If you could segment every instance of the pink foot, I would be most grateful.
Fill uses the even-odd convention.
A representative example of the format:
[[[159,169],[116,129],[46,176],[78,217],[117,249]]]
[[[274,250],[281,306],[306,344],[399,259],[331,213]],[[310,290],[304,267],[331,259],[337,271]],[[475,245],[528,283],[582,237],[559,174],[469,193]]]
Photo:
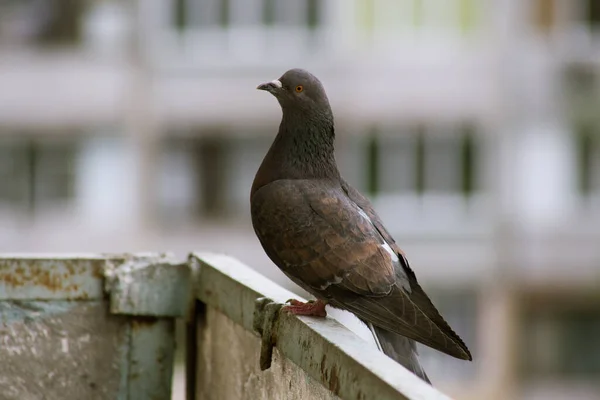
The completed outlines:
[[[326,317],[327,314],[325,308],[326,304],[320,300],[311,301],[304,303],[294,299],[291,299],[286,302],[291,304],[283,307],[283,311],[291,313],[295,315],[315,316],[322,317]]]

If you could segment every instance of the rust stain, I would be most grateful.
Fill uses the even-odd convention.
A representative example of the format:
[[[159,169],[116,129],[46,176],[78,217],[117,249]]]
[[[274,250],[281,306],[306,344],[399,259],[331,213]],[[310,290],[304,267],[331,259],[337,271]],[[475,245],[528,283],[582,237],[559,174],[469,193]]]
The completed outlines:
[[[322,380],[328,384],[328,389],[337,396],[339,394],[340,386],[338,367],[336,365],[332,365],[328,371],[327,366],[327,357],[324,353],[321,362],[320,369]]]
[[[94,264],[94,266],[92,270],[92,275],[94,278],[103,279],[104,277],[104,270],[103,266],[98,264],[99,265]]]
[[[152,326],[157,323],[159,319],[156,317],[136,317],[136,318],[132,320],[132,329],[135,331],[146,329]]]
[[[329,383],[329,389],[336,395],[340,394],[339,393],[340,385],[337,366],[333,365],[330,372]]]
[[[72,263],[70,262],[65,262],[64,265],[70,275],[74,275],[75,273],[75,269]]]
[[[325,380],[327,379],[327,372],[325,368],[326,362],[326,354],[323,354],[320,367],[321,375],[324,381]]]
[[[58,265],[51,263],[37,263],[34,261],[24,261],[20,262],[16,262],[16,266],[13,268],[0,269],[0,281],[6,285],[14,287],[29,286],[41,286],[53,292],[79,292],[81,289],[80,285],[72,282],[71,277],[83,273],[87,270],[84,265],[79,268],[75,268],[76,263],[70,262],[65,262]]]

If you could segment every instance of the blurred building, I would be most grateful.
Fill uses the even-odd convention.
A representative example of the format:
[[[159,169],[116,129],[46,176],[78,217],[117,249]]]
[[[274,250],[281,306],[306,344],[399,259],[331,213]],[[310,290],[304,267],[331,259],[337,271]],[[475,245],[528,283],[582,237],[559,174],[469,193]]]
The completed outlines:
[[[266,258],[250,227],[248,195],[253,176],[277,129],[281,110],[273,98],[253,88],[293,67],[307,67],[324,81],[336,116],[338,160],[343,174],[352,184],[370,195],[386,224],[407,253],[422,282],[444,314],[473,350],[476,362],[468,364],[422,349],[427,371],[438,386],[461,399],[600,399],[600,0],[170,0],[119,1],[17,0],[0,4],[0,251],[21,252],[170,250],[182,254],[194,249],[228,252],[288,287],[292,286]]]

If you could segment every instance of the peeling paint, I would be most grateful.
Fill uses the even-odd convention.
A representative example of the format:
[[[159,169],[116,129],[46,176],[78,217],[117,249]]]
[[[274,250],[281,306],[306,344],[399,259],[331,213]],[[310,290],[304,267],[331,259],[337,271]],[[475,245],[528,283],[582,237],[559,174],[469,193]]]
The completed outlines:
[[[83,343],[88,343],[90,340],[91,336],[88,334],[84,334],[86,335],[81,336],[78,340]]]
[[[67,338],[62,338],[61,341],[61,348],[63,353],[69,353],[69,343]]]
[[[26,323],[30,323],[41,317],[50,317],[68,312],[78,304],[74,302],[54,302],[34,301],[9,300],[5,301],[0,301],[0,330],[5,326],[17,321]],[[36,332],[47,335],[47,331]],[[30,334],[37,334],[31,331]]]

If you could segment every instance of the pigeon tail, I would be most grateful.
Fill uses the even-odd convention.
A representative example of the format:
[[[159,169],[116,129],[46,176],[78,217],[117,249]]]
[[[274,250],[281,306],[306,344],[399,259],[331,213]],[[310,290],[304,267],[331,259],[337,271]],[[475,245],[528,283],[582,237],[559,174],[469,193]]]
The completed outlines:
[[[423,368],[420,364],[418,358],[418,354],[415,341],[401,335],[380,328],[368,323],[368,327],[372,332],[378,347],[382,352],[412,372],[426,382],[432,384]]]

